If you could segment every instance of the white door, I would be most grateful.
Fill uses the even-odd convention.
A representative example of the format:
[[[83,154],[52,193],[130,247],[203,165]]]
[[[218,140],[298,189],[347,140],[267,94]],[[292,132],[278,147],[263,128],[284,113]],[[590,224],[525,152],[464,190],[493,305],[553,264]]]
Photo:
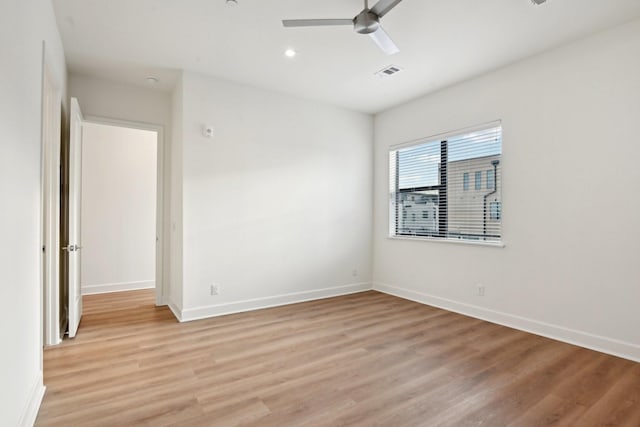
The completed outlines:
[[[82,313],[82,298],[80,281],[81,251],[81,229],[80,225],[81,193],[81,170],[82,148],[82,127],[83,117],[77,99],[71,97],[69,169],[69,245],[66,249],[68,253],[69,265],[69,318],[68,326],[70,339],[76,335]]]

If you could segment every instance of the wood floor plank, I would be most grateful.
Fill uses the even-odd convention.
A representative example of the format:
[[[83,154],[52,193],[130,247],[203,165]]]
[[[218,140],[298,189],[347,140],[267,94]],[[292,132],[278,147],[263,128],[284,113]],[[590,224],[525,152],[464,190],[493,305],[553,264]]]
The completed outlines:
[[[563,425],[640,427],[640,364],[372,291],[356,294],[179,324],[166,307],[155,307],[152,290],[84,296],[84,314],[77,337],[44,351],[44,371],[47,390],[36,424],[40,426],[342,426],[558,426]]]

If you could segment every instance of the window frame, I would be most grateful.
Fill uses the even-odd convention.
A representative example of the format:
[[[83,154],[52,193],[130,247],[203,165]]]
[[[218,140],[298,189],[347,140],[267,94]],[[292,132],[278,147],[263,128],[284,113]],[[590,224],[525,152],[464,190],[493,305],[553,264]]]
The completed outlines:
[[[491,221],[501,221],[502,219],[502,202],[500,201],[490,201],[489,204],[489,218],[487,218]]]
[[[493,128],[500,128],[501,149],[500,154],[500,165],[504,160],[502,120],[489,122],[402,143],[389,146],[388,151],[389,166],[387,172],[392,173],[391,159],[394,155],[396,163],[394,168],[396,186],[395,193],[396,199],[394,203],[389,203],[388,219],[389,229],[387,239],[421,241],[497,247],[505,247],[505,239],[503,227],[504,210],[503,196],[500,184],[500,211],[499,215],[500,229],[498,240],[475,239],[449,236],[447,227],[438,227],[438,231],[431,234],[402,233],[398,232],[401,205],[399,202],[401,193],[408,192],[438,191],[438,224],[447,223],[448,212],[449,208],[447,191],[448,167],[448,162],[440,162],[440,184],[406,189],[398,189],[397,184],[399,177],[399,157],[396,153],[403,149],[414,147],[431,142],[435,143],[440,139],[440,148],[441,158],[448,158],[448,140],[468,133],[479,132]],[[501,168],[497,181],[501,184],[503,177],[503,173]],[[481,178],[481,191],[484,186]],[[464,182],[462,191],[470,191],[464,189]],[[391,182],[390,175],[387,182]],[[444,206],[439,205],[444,201]]]
[[[482,189],[482,171],[474,171],[474,191],[481,191]]]
[[[488,190],[494,190],[494,180],[495,182],[494,170],[490,169],[485,171],[486,181],[486,185],[485,189]]]

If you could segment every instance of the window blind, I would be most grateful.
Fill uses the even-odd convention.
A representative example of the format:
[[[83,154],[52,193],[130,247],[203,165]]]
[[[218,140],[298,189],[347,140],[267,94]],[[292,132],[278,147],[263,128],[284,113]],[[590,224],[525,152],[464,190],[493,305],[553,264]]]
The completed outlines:
[[[502,130],[499,124],[493,124],[478,128],[426,139],[390,150],[389,156],[390,196],[390,236],[419,236],[432,238],[494,242],[501,241],[501,228],[502,210],[501,206]]]

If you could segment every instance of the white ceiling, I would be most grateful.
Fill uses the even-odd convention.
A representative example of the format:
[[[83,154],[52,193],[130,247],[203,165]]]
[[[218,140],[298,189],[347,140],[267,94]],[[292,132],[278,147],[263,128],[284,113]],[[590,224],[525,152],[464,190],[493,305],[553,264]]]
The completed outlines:
[[[281,19],[312,18],[352,18],[363,8],[363,0],[239,0],[236,7],[226,5],[224,0],[53,0],[70,71],[144,85],[144,76],[154,75],[162,79],[159,88],[169,90],[175,82],[178,69],[190,70],[253,86],[279,91],[369,113],[374,113],[588,34],[640,17],[640,0],[549,0],[541,6],[534,6],[530,0],[405,0],[382,19],[383,26],[400,48],[400,53],[388,57],[366,36],[356,34],[350,27],[282,28]],[[401,74],[384,79],[373,74],[391,63],[405,69]],[[283,51],[292,47],[300,53],[293,59],[284,58]]]

